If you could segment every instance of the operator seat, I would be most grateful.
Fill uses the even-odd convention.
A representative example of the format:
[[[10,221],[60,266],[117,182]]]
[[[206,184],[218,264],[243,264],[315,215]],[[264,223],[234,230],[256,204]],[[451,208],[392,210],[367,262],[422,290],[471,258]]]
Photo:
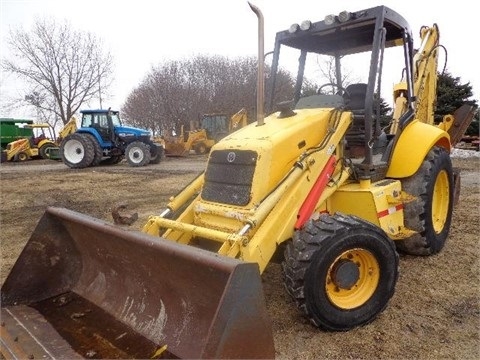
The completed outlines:
[[[364,110],[365,106],[366,93],[367,89],[367,84],[363,83],[358,83],[354,84],[351,84],[347,86],[345,90],[344,97],[347,109],[354,111],[360,110]]]
[[[355,83],[347,86],[343,95],[345,102],[345,109],[353,112],[353,121],[346,133],[347,149],[351,157],[364,157],[365,135],[365,104],[367,88],[367,84],[363,83]]]

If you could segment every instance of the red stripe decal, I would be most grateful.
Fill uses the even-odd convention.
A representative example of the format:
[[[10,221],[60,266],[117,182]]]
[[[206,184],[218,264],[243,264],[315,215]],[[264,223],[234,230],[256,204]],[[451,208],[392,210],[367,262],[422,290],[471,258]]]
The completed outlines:
[[[311,216],[319,199],[321,195],[332,175],[335,168],[335,163],[336,161],[334,156],[331,156],[316,181],[302,205],[297,216],[297,220],[295,224],[295,229],[300,229]]]
[[[391,214],[397,211],[399,211],[403,209],[403,204],[399,204],[395,206],[379,212],[377,213],[377,217],[380,218]]]

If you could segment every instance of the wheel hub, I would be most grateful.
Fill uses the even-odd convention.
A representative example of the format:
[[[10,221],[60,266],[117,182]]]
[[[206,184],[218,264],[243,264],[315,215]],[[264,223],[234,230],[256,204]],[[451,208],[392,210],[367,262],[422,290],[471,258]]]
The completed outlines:
[[[343,289],[349,289],[355,284],[356,284],[359,279],[360,274],[359,267],[355,263],[349,260],[341,259],[335,266],[332,270],[332,279],[334,283],[338,288]]]
[[[332,304],[337,307],[343,309],[355,309],[365,304],[375,292],[379,282],[380,276],[380,270],[378,262],[374,254],[367,249],[357,248],[353,248],[344,251],[335,259],[329,268],[325,284],[327,295]]]

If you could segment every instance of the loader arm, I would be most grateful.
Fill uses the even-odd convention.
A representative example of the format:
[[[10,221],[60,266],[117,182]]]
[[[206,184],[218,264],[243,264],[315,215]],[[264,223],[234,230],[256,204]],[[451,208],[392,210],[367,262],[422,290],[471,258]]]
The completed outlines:
[[[173,203],[183,203],[200,193],[182,214],[173,220],[163,216],[151,216],[142,231],[184,244],[196,244],[200,238],[204,240],[221,255],[257,263],[263,272],[279,244],[291,238],[296,227],[300,227],[325,201],[331,194],[350,177],[350,169],[344,167],[341,161],[341,149],[338,145],[352,120],[352,113],[334,109],[302,110],[289,118],[283,118],[278,112],[266,118],[260,138],[256,130],[255,122],[229,136],[213,147],[205,175],[194,182],[178,195],[185,199],[180,202],[174,197]],[[285,156],[288,143],[292,141],[292,127],[298,127],[298,143],[304,142],[305,150],[297,149],[297,158],[293,158],[286,164],[274,162],[275,158]],[[234,150],[254,135],[258,138],[250,141],[256,150],[246,153]],[[317,191],[310,190],[320,181],[321,185]],[[315,124],[318,131],[313,133],[308,130]],[[301,207],[306,198],[309,206]],[[298,215],[303,219],[299,224]],[[247,184],[247,174],[251,174]],[[247,194],[247,185],[250,189]]]

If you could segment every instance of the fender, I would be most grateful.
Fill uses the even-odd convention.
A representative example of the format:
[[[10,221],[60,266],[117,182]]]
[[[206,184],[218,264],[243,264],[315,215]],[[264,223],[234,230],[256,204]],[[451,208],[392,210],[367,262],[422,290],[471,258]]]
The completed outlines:
[[[108,148],[112,147],[112,142],[110,141],[104,141],[97,130],[94,128],[83,127],[79,129],[75,132],[86,134],[90,134],[95,137],[97,141],[103,149],[104,148]]]
[[[394,147],[389,167],[386,176],[393,178],[403,178],[411,176],[418,170],[426,156],[432,147],[437,145],[443,147],[449,151],[451,150],[450,138],[447,132],[435,126],[424,123],[417,120],[415,120],[408,124],[400,135]]]
[[[38,142],[37,147],[40,148],[44,145],[46,144],[50,144],[54,147],[58,147],[57,146],[52,140],[48,139],[43,139]]]

